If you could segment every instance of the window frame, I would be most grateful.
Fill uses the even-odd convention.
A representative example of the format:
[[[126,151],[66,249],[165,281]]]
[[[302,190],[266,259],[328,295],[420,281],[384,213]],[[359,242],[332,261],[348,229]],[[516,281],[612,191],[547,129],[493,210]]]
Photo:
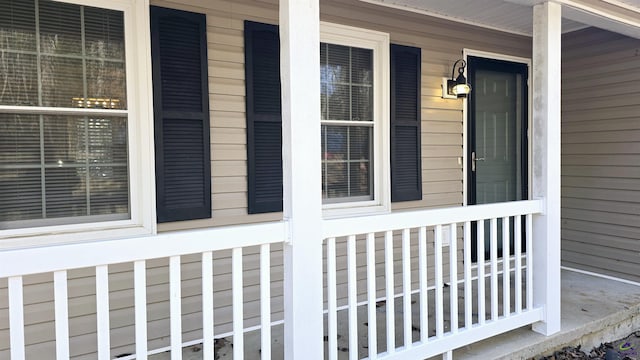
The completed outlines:
[[[372,127],[373,131],[373,148],[371,154],[373,165],[372,185],[373,189],[373,200],[323,203],[323,218],[332,218],[389,212],[391,203],[390,158],[390,45],[389,34],[372,30],[324,22],[320,22],[320,42],[339,45],[369,49],[373,51],[373,123]]]
[[[156,232],[155,213],[155,175],[153,149],[153,126],[151,72],[151,58],[149,6],[134,0],[112,0],[108,2],[97,0],[60,0],[59,2],[119,11],[123,13],[124,23],[125,61],[127,110],[111,110],[24,106],[0,105],[0,112],[29,114],[76,115],[94,114],[99,115],[119,114],[127,118],[128,172],[130,219],[120,220],[42,226],[0,230],[0,249],[30,246],[110,239],[122,237],[148,235]]]

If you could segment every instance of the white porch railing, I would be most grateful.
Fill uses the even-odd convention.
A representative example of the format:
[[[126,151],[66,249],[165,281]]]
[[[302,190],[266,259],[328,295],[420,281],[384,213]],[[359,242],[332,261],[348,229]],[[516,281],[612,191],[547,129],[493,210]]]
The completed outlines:
[[[202,343],[204,359],[214,359],[214,338],[233,336],[233,359],[242,359],[244,350],[243,341],[245,331],[260,329],[261,359],[270,359],[272,298],[270,291],[272,281],[270,277],[272,245],[283,242],[285,231],[284,224],[280,222],[265,224],[170,233],[155,236],[100,242],[14,250],[0,251],[0,281],[7,279],[10,359],[15,360],[28,358],[25,348],[25,311],[23,278],[36,274],[53,275],[53,301],[48,304],[54,307],[55,333],[55,359],[70,359],[70,311],[68,273],[74,269],[91,268],[95,276],[95,328],[90,332],[95,334],[92,342],[98,346],[89,357],[104,360],[114,358],[110,341],[114,330],[110,325],[110,301],[115,293],[109,289],[110,279],[110,265],[126,263],[133,266],[133,280],[135,331],[135,354],[124,358],[146,359],[149,355],[170,350],[172,359],[181,359],[183,345]],[[148,288],[147,279],[151,277],[148,263],[153,259],[168,259],[168,298],[159,301],[169,301],[170,335],[170,344],[168,348],[148,349],[148,331],[151,327],[147,318],[151,304],[147,296]],[[201,338],[185,344],[183,340],[182,287],[181,268],[181,256],[196,254],[200,265],[200,273],[193,276],[202,280],[198,295],[201,299],[201,308],[190,311],[201,311]],[[217,261],[228,262],[229,256],[215,256],[222,251],[230,252],[231,263],[224,263],[226,275],[230,275],[232,318],[231,330],[222,334],[214,333],[214,300],[213,271]],[[259,325],[246,330],[243,295],[243,249],[253,248],[259,260]],[[49,353],[46,358],[54,358],[53,354]]]
[[[533,308],[532,216],[541,212],[542,201],[531,200],[514,202],[454,208],[392,213],[387,215],[331,220],[323,222],[323,236],[326,240],[326,284],[328,355],[329,360],[338,359],[339,350],[349,352],[349,359],[402,358],[410,359],[427,358],[543,319],[542,308]],[[477,239],[477,265],[472,264],[472,229]],[[485,222],[488,226],[490,257],[485,262]],[[509,254],[513,242],[513,256],[499,257],[499,244],[503,254]],[[444,256],[445,242],[449,242],[448,259]],[[525,237],[526,253],[522,247],[522,233]],[[342,347],[338,345],[339,339],[346,339]],[[442,238],[445,227],[449,238]],[[462,228],[462,236],[458,236],[458,228]],[[396,307],[396,298],[402,303]]]
[[[29,339],[33,318],[25,323],[34,300],[30,288],[33,284],[31,277],[41,277],[39,282],[52,283],[50,293],[41,303],[51,308],[52,318],[41,320],[55,324],[49,346],[59,360],[77,355],[78,333],[73,313],[78,288],[96,287],[89,311],[91,327],[82,338],[92,358],[109,359],[115,356],[114,334],[122,324],[114,324],[114,303],[123,301],[117,294],[127,288],[131,302],[127,307],[131,312],[129,347],[136,352],[125,359],[144,359],[159,352],[170,351],[172,359],[180,359],[184,346],[202,343],[203,359],[214,359],[214,339],[232,337],[234,359],[271,357],[272,326],[283,322],[272,318],[275,305],[281,302],[281,294],[272,294],[273,283],[281,280],[282,245],[287,231],[283,222],[170,233],[155,236],[89,243],[0,251],[0,319],[8,313],[8,327],[0,322],[0,357],[10,355],[12,360],[29,358],[29,347],[39,340]],[[427,358],[543,319],[543,308],[533,306],[533,269],[532,248],[532,218],[541,211],[542,201],[532,200],[488,205],[393,213],[384,215],[322,221],[325,243],[326,305],[328,343],[324,357],[336,359],[347,350],[350,359],[371,358]],[[260,353],[245,354],[245,333],[259,332]],[[167,344],[158,347],[158,326],[166,331]],[[90,284],[76,285],[76,271],[85,271],[82,279],[91,278]],[[477,241],[477,263],[472,262],[473,231]],[[161,309],[164,324],[157,319],[157,302],[169,304]],[[247,322],[248,300],[252,302],[253,320]],[[121,285],[117,277],[126,278],[130,285]],[[242,266],[250,256],[254,267]],[[247,285],[255,290],[247,300]],[[166,289],[156,290],[160,281]],[[216,276],[223,276],[224,280],[215,282]],[[484,249],[486,233],[489,247]],[[500,257],[500,252],[514,255]],[[195,295],[198,301],[187,300]]]

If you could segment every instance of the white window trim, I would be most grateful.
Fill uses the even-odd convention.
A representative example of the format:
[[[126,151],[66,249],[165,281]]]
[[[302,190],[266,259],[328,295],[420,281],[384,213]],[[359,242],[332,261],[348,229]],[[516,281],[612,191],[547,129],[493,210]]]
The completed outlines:
[[[0,250],[10,248],[49,245],[75,242],[100,240],[156,234],[155,181],[152,98],[149,4],[148,0],[111,0],[106,2],[101,0],[62,0],[62,2],[120,11],[124,13],[126,77],[128,113],[127,117],[128,135],[129,189],[131,218],[127,220],[60,225],[4,230],[0,230]],[[0,111],[22,110],[12,106],[0,106]]]
[[[390,105],[389,34],[381,32],[331,23],[320,22],[320,42],[369,49],[373,50],[373,86],[374,90],[373,101],[374,106],[373,113],[374,118],[373,131],[373,191],[374,200],[365,201],[323,204],[323,218],[331,218],[356,216],[390,211],[390,158],[389,151],[390,147],[389,112]]]

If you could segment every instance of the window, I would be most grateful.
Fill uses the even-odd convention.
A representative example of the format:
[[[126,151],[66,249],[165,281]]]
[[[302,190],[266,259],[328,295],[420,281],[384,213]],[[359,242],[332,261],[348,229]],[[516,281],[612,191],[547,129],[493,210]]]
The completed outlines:
[[[322,192],[323,202],[330,203],[373,200],[373,127],[373,50],[322,43],[320,49],[321,75],[321,96]]]
[[[331,24],[323,23],[321,27],[320,64],[321,99],[322,195],[326,216],[384,210],[388,210],[390,201],[389,182],[389,72],[381,70],[389,67],[389,46],[387,34]]]
[[[130,70],[136,68],[132,64],[135,54],[125,55],[125,48],[130,49],[134,41],[128,38],[125,46],[125,1],[113,4],[120,9],[109,9],[45,0],[0,0],[0,137],[0,230],[23,229],[110,221],[119,226],[132,225],[132,220],[142,223],[138,205],[131,201],[140,194],[130,184],[134,172],[131,167],[140,163],[140,153],[131,143],[145,119],[140,111],[137,125],[132,125]]]
[[[403,201],[420,200],[422,195],[421,179],[420,124],[421,50],[414,47],[390,45],[387,34],[344,26],[322,23],[320,51],[321,112],[322,176],[322,193],[326,216],[336,216],[388,210],[390,201]],[[245,26],[245,58],[247,121],[248,195],[248,210],[249,214],[282,211],[281,121],[279,71],[279,43],[277,26],[246,21]]]

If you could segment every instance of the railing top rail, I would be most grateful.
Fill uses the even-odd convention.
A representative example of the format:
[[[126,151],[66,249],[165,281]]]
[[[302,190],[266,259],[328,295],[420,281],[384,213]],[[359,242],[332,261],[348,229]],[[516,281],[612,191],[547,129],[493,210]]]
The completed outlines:
[[[509,202],[436,209],[421,210],[402,212],[396,212],[388,214],[326,220],[323,223],[323,238],[327,238],[369,233],[425,226],[432,226],[440,224],[447,224],[503,217],[538,213],[542,212],[542,200],[524,200]]]
[[[281,242],[285,240],[285,225],[282,221],[268,223],[171,232],[150,236],[84,243],[66,244],[42,247],[4,250],[0,252],[0,278],[41,273],[119,263],[181,255],[223,250]]]

